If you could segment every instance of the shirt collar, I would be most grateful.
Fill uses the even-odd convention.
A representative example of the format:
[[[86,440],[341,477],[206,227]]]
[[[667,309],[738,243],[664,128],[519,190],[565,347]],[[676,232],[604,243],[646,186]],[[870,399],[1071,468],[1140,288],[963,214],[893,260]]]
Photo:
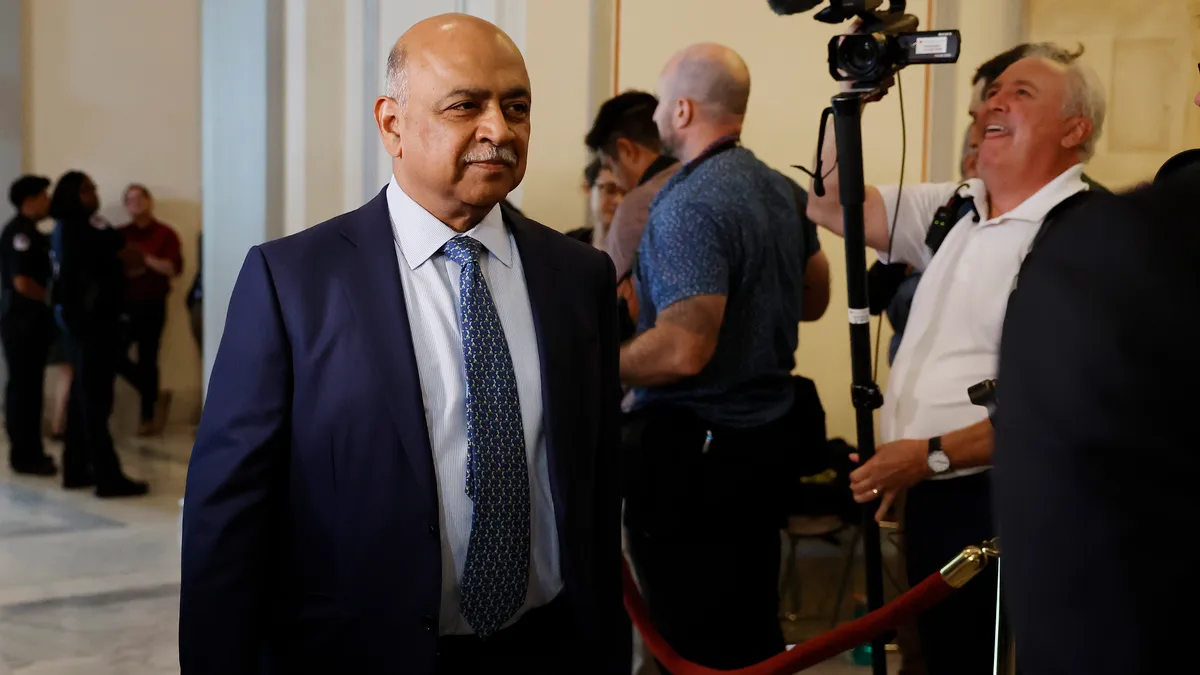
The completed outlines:
[[[702,163],[711,157],[724,151],[737,147],[740,143],[740,133],[730,133],[715,140],[703,149],[695,158],[688,162],[682,167],[685,172],[689,172]]]
[[[668,155],[659,155],[646,169],[636,185],[641,186],[663,171],[678,162],[675,158]]]
[[[1019,220],[1037,223],[1042,222],[1051,209],[1069,197],[1079,192],[1087,190],[1088,186],[1082,179],[1084,165],[1080,163],[1069,168],[1044,186],[1011,211],[994,219],[989,219],[989,223],[1000,223],[1006,220]],[[980,191],[984,199],[977,199],[977,203],[987,208],[986,190],[981,180],[973,179],[972,183],[978,180],[978,186],[971,192]]]
[[[416,269],[441,250],[448,241],[459,234],[427,211],[406,194],[393,177],[387,189],[387,203],[394,236],[406,261],[412,269]],[[512,267],[512,246],[504,224],[500,206],[496,205],[477,225],[464,234],[482,243],[489,253],[507,267]]]

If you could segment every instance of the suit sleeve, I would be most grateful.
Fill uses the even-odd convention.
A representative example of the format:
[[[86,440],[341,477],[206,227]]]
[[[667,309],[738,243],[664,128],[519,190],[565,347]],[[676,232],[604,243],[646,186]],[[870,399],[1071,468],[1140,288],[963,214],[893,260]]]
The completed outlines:
[[[258,661],[267,637],[273,542],[277,537],[287,471],[289,401],[292,384],[290,350],[268,265],[260,249],[254,247],[248,255],[232,293],[225,329],[212,371],[205,406],[188,470],[184,510],[180,620],[180,661],[183,675],[237,675],[258,672]]]
[[[597,558],[596,563],[598,651],[594,654],[610,659],[603,665],[602,672],[627,675],[631,661],[631,625],[624,611],[622,588],[622,565],[621,520],[622,498],[620,461],[621,387],[619,375],[619,325],[614,266],[611,260],[605,257],[598,300],[601,360],[600,381],[601,390],[600,441],[596,455],[595,480],[596,499],[593,550]]]

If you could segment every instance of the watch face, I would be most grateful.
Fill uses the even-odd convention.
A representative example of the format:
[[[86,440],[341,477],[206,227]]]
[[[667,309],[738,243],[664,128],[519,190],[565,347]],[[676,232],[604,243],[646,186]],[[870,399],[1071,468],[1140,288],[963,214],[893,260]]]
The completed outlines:
[[[950,462],[948,456],[942,451],[937,451],[928,455],[928,465],[934,473],[942,473],[950,469]]]

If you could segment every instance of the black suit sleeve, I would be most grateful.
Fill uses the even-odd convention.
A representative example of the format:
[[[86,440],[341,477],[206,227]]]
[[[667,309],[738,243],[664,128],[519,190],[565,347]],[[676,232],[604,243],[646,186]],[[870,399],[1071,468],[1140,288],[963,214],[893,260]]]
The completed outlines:
[[[292,388],[289,347],[270,271],[260,248],[249,252],[232,294],[223,337],[212,371],[202,421],[198,430],[187,477],[184,512],[179,642],[182,675],[239,675],[259,672],[259,659],[270,637],[266,634],[271,608],[274,570],[287,472],[289,402]]]
[[[620,482],[620,408],[622,393],[619,375],[620,346],[616,297],[615,269],[610,257],[603,255],[604,264],[598,274],[598,296],[595,301],[599,316],[601,361],[600,380],[601,391],[600,440],[596,454],[594,543],[597,609],[598,650],[593,654],[598,658],[607,659],[601,672],[627,675],[631,662],[631,625],[625,613],[622,592],[622,572],[621,519],[622,497]]]
[[[993,489],[1003,553],[1003,576],[1024,672],[1088,674],[1172,672],[1182,623],[1173,620],[1179,608],[1195,605],[1197,592],[1190,587],[1166,595],[1146,587],[1165,570],[1189,566],[1178,537],[1191,529],[1200,452],[1196,452],[1192,387],[1200,373],[1200,355],[1191,326],[1200,291],[1191,259],[1198,245],[1197,228],[1180,217],[1194,209],[1167,191],[1153,189],[1132,195],[1096,197],[1062,219],[1030,254],[1008,306],[1001,348]],[[1097,650],[1096,635],[1111,637]]]

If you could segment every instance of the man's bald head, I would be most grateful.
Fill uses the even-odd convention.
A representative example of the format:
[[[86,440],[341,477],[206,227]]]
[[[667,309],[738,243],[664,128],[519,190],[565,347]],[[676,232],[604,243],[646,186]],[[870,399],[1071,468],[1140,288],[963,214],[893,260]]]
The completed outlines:
[[[712,115],[721,116],[743,117],[746,113],[750,91],[750,76],[748,68],[743,60],[734,50],[719,44],[705,43],[690,46],[676,54],[665,67],[660,80],[660,97],[670,99],[692,99]]]
[[[376,100],[375,117],[385,149],[393,158],[393,174],[401,189],[417,203],[454,229],[470,228],[509,194],[523,178],[530,128],[531,88],[524,60],[514,42],[495,25],[468,15],[446,14],[418,22],[397,41],[388,60],[387,93]]]
[[[396,100],[403,107],[407,105],[409,86],[408,68],[411,55],[421,56],[429,51],[459,50],[471,42],[478,46],[479,41],[489,41],[504,50],[509,50],[521,59],[520,51],[510,37],[495,25],[471,15],[451,13],[428,18],[415,24],[398,39],[388,55],[386,73],[386,95]]]
[[[750,77],[746,64],[736,52],[722,45],[707,43],[687,47],[671,58],[660,76],[658,87],[660,100],[653,116],[662,144],[667,153],[685,162],[692,161],[706,146],[723,137],[740,134],[749,99]]]

